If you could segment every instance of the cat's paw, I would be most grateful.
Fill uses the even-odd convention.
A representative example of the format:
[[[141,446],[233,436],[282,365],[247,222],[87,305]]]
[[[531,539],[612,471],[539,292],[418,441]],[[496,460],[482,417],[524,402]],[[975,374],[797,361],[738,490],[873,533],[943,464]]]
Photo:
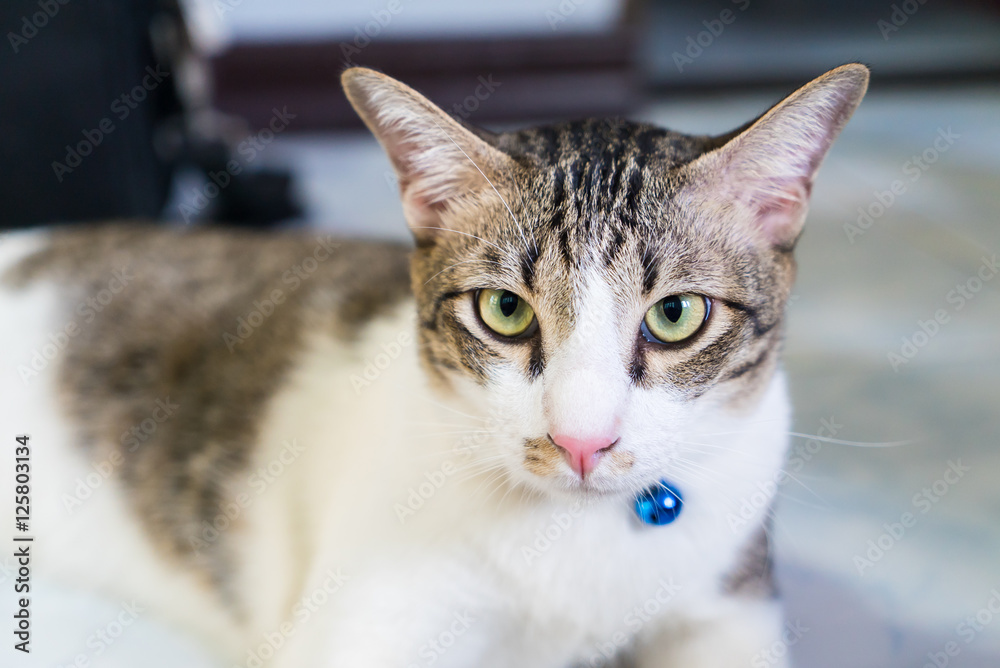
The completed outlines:
[[[683,628],[663,632],[648,640],[638,649],[636,668],[789,668],[790,648],[804,635],[803,626],[782,621],[780,606],[772,602],[747,602],[711,620],[690,623]]]

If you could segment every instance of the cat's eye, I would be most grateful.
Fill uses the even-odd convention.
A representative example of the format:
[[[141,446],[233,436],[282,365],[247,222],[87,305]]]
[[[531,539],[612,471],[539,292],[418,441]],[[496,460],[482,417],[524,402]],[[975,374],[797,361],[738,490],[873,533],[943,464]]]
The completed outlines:
[[[663,343],[678,343],[692,336],[701,328],[707,317],[709,306],[706,298],[696,294],[680,294],[666,297],[655,304],[647,311],[643,323],[643,333],[648,340]]]
[[[527,302],[514,293],[506,290],[481,289],[477,295],[477,303],[480,317],[487,327],[499,335],[512,338],[521,336],[526,334],[535,322],[534,312]]]

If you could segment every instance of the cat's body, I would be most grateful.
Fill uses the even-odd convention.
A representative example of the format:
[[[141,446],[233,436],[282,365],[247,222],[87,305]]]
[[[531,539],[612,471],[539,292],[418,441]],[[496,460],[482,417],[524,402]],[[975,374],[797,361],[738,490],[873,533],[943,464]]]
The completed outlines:
[[[394,158],[417,243],[411,263],[401,247],[293,237],[242,237],[220,232],[169,233],[129,227],[12,235],[0,248],[0,308],[18,328],[2,352],[3,425],[32,435],[36,561],[46,573],[134,598],[212,643],[232,664],[247,665],[276,651],[277,666],[600,666],[628,655],[641,668],[749,666],[781,636],[780,610],[772,595],[765,529],[785,447],[790,410],[777,360],[783,306],[794,272],[788,249],[798,231],[770,221],[795,198],[759,206],[763,228],[724,231],[745,200],[711,203],[688,165],[712,167],[726,141],[675,135],[637,124],[592,122],[493,138],[465,131],[393,81],[361,71],[347,91]],[[675,345],[650,338],[642,313],[675,292],[709,297],[701,328]],[[674,524],[642,525],[632,509],[634,495],[665,477],[682,490],[685,506]],[[533,325],[512,336],[492,333],[481,292],[492,289],[531,302]],[[828,79],[825,117],[834,135],[860,97],[866,77],[856,66]],[[424,163],[420,113],[448,137]],[[391,95],[398,117],[385,122],[370,109]],[[394,139],[391,132],[408,119],[419,126]],[[819,162],[807,154],[808,179]],[[738,153],[725,168],[740,169]]]
[[[558,666],[595,655],[637,631],[714,612],[761,521],[757,516],[731,531],[732,499],[749,498],[779,469],[788,410],[779,378],[761,408],[712,430],[737,432],[753,463],[754,478],[732,470],[745,489],[684,488],[690,520],[664,529],[640,526],[629,503],[616,498],[593,502],[578,510],[573,501],[526,498],[485,483],[493,474],[471,476],[471,464],[500,422],[488,411],[471,420],[475,397],[444,407],[430,396],[417,361],[412,300],[387,290],[388,309],[362,323],[351,341],[338,334],[337,317],[313,325],[299,341],[283,343],[290,365],[285,372],[258,379],[272,395],[256,406],[229,406],[253,437],[234,445],[242,462],[225,480],[234,490],[199,507],[189,495],[208,486],[196,472],[152,502],[175,506],[167,519],[140,509],[159,480],[181,476],[208,447],[175,457],[171,473],[156,454],[193,428],[187,421],[209,403],[232,401],[224,387],[145,384],[142,366],[125,362],[140,348],[155,358],[202,354],[172,332],[154,331],[143,342],[121,340],[120,317],[94,319],[90,327],[77,307],[118,269],[129,283],[104,309],[148,309],[146,325],[155,331],[170,303],[197,314],[201,301],[185,280],[196,280],[191,258],[210,263],[216,276],[230,273],[219,264],[228,263],[252,285],[262,271],[251,254],[222,259],[202,251],[222,243],[256,247],[259,254],[283,245],[273,239],[238,240],[228,235],[110,230],[58,233],[57,249],[20,265],[38,274],[94,277],[76,290],[41,279],[31,290],[4,295],[5,310],[26,336],[4,351],[5,368],[21,370],[4,378],[5,424],[32,435],[34,450],[34,506],[39,566],[72,582],[97,582],[115,595],[132,597],[247,660],[242,647],[255,649],[290,619],[300,637],[321,626],[299,601],[312,596],[332,574],[349,578],[320,608],[368,628],[369,633],[348,633],[366,649],[403,650],[386,665],[425,664],[418,647],[450,630],[456,614],[474,618],[468,637],[505,628],[497,665]],[[263,281],[272,288],[252,296],[233,284],[229,318],[205,318],[223,330],[202,329],[196,343],[221,356],[213,372],[225,375],[257,332],[229,352],[224,337],[276,288],[293,298],[309,289],[319,303],[334,303],[341,292],[327,271],[336,262],[361,270],[343,246],[294,293],[277,268]],[[36,375],[26,371],[41,342],[73,321],[84,328]],[[377,638],[377,617],[415,609],[411,654],[403,637]],[[51,247],[50,234],[16,235],[4,245],[5,269],[28,248]],[[286,257],[288,269],[330,242],[303,238]],[[102,339],[124,375],[114,380],[94,358],[94,345]],[[81,355],[86,361],[85,376],[68,389],[65,366]],[[405,254],[395,248],[375,246],[371,255],[405,268]],[[108,265],[96,249],[114,237],[125,252]],[[158,292],[151,284],[180,265],[185,278]],[[272,316],[290,318],[309,307],[286,299]],[[112,434],[82,448],[79,431],[105,428]],[[179,548],[202,548],[197,567],[173,551],[175,536]],[[64,388],[80,411],[79,421],[65,418]],[[451,660],[462,666],[473,661],[458,645]],[[187,521],[196,541],[183,540],[180,523]],[[204,435],[217,444],[229,435],[218,429]],[[165,417],[154,429],[141,430],[144,419]],[[386,268],[382,280],[399,281],[399,273]],[[86,496],[86,478],[102,481]],[[127,435],[139,425],[138,446]],[[223,529],[217,539],[204,522]],[[126,404],[129,416],[111,417]],[[201,388],[224,396],[198,396]]]

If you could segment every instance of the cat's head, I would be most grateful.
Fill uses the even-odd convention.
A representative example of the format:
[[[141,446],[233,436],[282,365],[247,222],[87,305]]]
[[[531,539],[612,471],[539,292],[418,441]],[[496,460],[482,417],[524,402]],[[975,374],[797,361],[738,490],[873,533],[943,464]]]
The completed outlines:
[[[813,178],[827,150],[860,101],[868,83],[868,68],[854,63],[837,68],[801,88],[752,123],[724,136],[690,136],[620,119],[594,119],[495,134],[458,122],[415,91],[383,74],[361,68],[347,69],[342,80],[352,104],[385,148],[398,175],[404,211],[416,241],[413,270],[422,360],[437,386],[487,407],[503,406],[491,458],[501,460],[512,478],[543,490],[614,494],[636,491],[669,473],[678,445],[673,439],[691,430],[691,421],[751,412],[772,382],[779,353],[783,314],[795,272],[792,250],[802,228]]]

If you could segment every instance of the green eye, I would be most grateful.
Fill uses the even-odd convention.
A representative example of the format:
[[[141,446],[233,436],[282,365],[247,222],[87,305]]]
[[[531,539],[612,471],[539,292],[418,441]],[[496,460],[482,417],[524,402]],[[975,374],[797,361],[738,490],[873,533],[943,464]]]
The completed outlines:
[[[533,309],[522,298],[510,291],[502,290],[483,289],[478,292],[477,300],[480,317],[489,328],[498,334],[508,337],[516,337],[525,333],[535,321]]]
[[[682,294],[667,297],[657,303],[647,311],[644,320],[644,334],[648,333],[656,341],[666,343],[674,343],[682,341],[694,335],[701,327],[705,320],[708,310],[707,300],[702,296],[691,294]]]

